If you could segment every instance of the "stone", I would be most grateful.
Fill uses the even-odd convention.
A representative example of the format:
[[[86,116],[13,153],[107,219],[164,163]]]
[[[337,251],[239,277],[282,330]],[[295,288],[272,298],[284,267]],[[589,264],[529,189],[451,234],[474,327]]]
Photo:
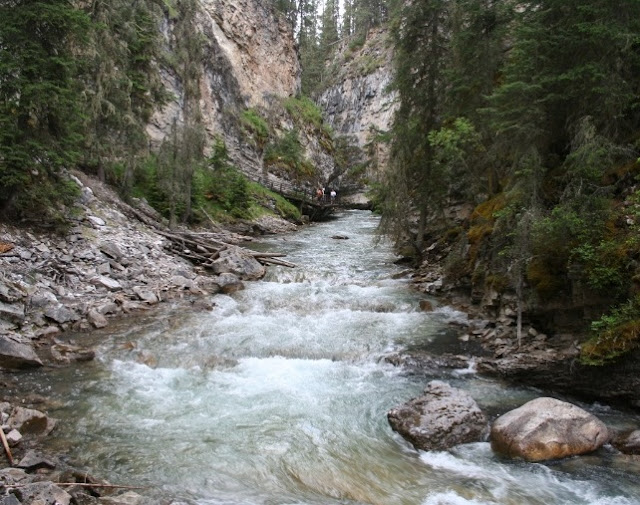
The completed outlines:
[[[0,301],[3,302],[9,303],[9,304],[17,302],[23,297],[23,294],[13,287],[2,282],[0,282]]]
[[[636,430],[620,434],[613,438],[612,445],[621,452],[625,454],[636,455],[640,455],[640,430]]]
[[[23,487],[19,488],[14,491],[19,499],[24,504],[33,504],[40,502],[46,505],[52,504],[59,505],[70,505],[72,496],[52,482],[44,481],[42,482],[36,482],[28,484]]]
[[[218,276],[217,282],[220,287],[220,291],[224,294],[230,294],[244,289],[244,285],[238,278],[235,274],[229,273],[223,273]]]
[[[243,280],[257,280],[262,278],[266,273],[266,268],[253,257],[238,248],[233,247],[220,251],[219,256],[212,264],[212,268],[215,274],[228,273],[233,273]]]
[[[392,428],[420,450],[444,450],[460,444],[482,441],[486,434],[488,426],[487,419],[471,396],[465,392],[441,381],[431,381],[426,387],[423,395],[389,411],[387,417]]]
[[[6,435],[6,439],[9,445],[13,447],[14,446],[18,444],[22,439],[23,438],[21,433],[16,429],[11,429]]]
[[[0,319],[4,319],[18,323],[23,321],[25,318],[25,309],[23,304],[8,304],[0,301]]]
[[[117,291],[122,289],[122,285],[116,280],[109,277],[102,275],[98,275],[100,276],[93,277],[90,282],[94,285],[104,287],[110,291]]]
[[[98,227],[105,226],[106,222],[102,219],[96,216],[91,216],[91,215],[86,218],[94,227]]]
[[[145,288],[138,286],[134,286],[133,291],[139,298],[141,300],[150,305],[157,304],[159,300],[155,293],[148,289],[143,289]]]
[[[115,243],[111,242],[102,242],[99,246],[100,251],[107,256],[117,261],[119,261],[124,255],[120,249]]]
[[[38,410],[20,407],[14,407],[7,422],[10,429],[16,429],[24,436],[32,435],[35,436],[46,436],[55,428],[56,421]]]
[[[0,501],[0,505],[22,505],[19,500],[18,500],[14,494],[8,494],[8,495],[1,498]]]
[[[348,236],[342,235],[335,235],[331,237],[331,238],[335,240],[348,240],[349,238]]]
[[[17,467],[25,470],[30,471],[36,470],[42,468],[54,469],[57,465],[55,463],[41,454],[34,450],[28,450],[23,457],[17,464]]]
[[[430,312],[433,311],[433,303],[428,300],[420,300],[419,305],[421,310],[426,312]]]
[[[118,305],[114,302],[108,302],[98,307],[97,310],[100,314],[105,315],[110,314],[114,314],[118,312]]]
[[[33,348],[29,345],[18,342],[8,336],[0,336],[0,368],[18,369],[43,366],[42,362],[35,352]]]
[[[540,461],[558,459],[594,451],[609,441],[609,433],[604,423],[591,414],[573,404],[548,397],[542,397],[531,401],[518,408],[503,415],[494,422],[491,428],[491,447],[497,453],[513,458],[517,458],[529,461]]]
[[[60,324],[78,321],[80,318],[76,313],[61,304],[53,307],[49,307],[44,313],[46,317]]]
[[[103,328],[107,326],[108,322],[104,315],[100,313],[96,308],[91,308],[87,314],[87,318],[90,323],[96,328]]]
[[[39,290],[30,297],[29,302],[30,307],[35,308],[42,308],[51,305],[59,303],[57,298],[54,293],[45,289],[41,289],[43,290]]]
[[[96,272],[101,275],[107,275],[111,273],[111,265],[107,262],[100,264],[96,269]]]
[[[100,504],[109,505],[141,505],[143,502],[143,497],[140,495],[132,491],[129,491],[120,495],[100,498],[99,501]]]

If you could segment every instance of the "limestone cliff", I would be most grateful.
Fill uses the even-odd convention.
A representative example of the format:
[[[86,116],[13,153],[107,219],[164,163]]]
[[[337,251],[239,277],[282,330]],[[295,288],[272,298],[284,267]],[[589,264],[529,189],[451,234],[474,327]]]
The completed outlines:
[[[208,148],[212,145],[215,137],[224,138],[232,163],[250,178],[278,183],[281,179],[265,169],[263,155],[265,139],[261,146],[242,123],[242,115],[249,109],[256,110],[269,124],[271,138],[292,127],[293,121],[283,104],[283,100],[297,95],[300,90],[300,66],[292,26],[274,10],[270,3],[259,0],[202,0],[193,21],[192,36],[200,39],[202,46],[202,60],[199,66],[198,100],[196,107],[188,106],[184,80],[173,68],[162,68],[162,79],[172,99],[153,115],[147,129],[152,147],[156,147],[170,135],[174,123],[180,126],[191,120],[197,113],[206,132]],[[301,129],[300,140],[306,156],[316,167],[318,183],[327,178],[334,168],[334,163],[326,149],[319,145],[313,133]],[[175,20],[168,15],[162,26],[163,37],[169,54],[176,51],[178,33]]]
[[[397,94],[388,89],[393,77],[392,49],[388,39],[388,31],[383,28],[371,31],[361,47],[354,46],[354,41],[347,40],[337,52],[329,73],[333,76],[328,86],[317,98],[317,102],[323,111],[327,121],[338,134],[348,136],[366,153],[365,158],[369,162],[367,176],[368,180],[377,180],[376,174],[386,165],[388,156],[386,145],[376,141],[376,134],[388,131],[391,126],[397,105]]]

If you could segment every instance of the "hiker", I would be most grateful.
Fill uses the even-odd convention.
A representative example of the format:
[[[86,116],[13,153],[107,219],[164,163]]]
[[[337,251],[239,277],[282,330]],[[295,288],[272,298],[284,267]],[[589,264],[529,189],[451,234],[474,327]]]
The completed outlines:
[[[333,203],[337,195],[336,191],[332,189],[330,193],[331,202]]]

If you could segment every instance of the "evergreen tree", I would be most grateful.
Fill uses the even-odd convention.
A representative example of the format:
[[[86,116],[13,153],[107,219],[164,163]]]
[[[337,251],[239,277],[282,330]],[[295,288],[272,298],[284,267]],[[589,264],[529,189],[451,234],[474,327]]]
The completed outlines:
[[[82,112],[78,82],[75,78],[80,69],[75,57],[86,41],[89,24],[87,17],[66,0],[37,1],[29,0],[16,0],[0,4],[0,120],[0,213],[17,212],[20,216],[35,215],[42,219],[41,212],[72,196],[73,192],[61,173],[62,169],[72,167],[79,154]]]
[[[418,210],[419,220],[414,244],[419,250],[423,243],[427,212],[436,208],[446,190],[446,175],[437,169],[434,159],[434,152],[428,138],[429,133],[440,128],[443,116],[443,108],[446,89],[443,78],[449,54],[449,2],[445,0],[429,0],[405,4],[402,8],[393,31],[396,43],[396,74],[394,86],[400,94],[400,106],[396,113],[393,130],[392,158],[397,175],[404,182],[397,186],[398,191],[389,195],[388,209],[398,209],[386,215],[389,224],[399,232],[406,224],[406,202],[412,202]]]

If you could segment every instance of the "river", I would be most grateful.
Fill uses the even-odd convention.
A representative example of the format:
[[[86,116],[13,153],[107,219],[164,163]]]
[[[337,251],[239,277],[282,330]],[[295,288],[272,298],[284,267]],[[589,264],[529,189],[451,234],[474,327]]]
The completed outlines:
[[[265,281],[248,283],[245,291],[213,297],[214,309],[205,312],[185,309],[183,305],[155,310],[151,315],[128,319],[91,336],[99,354],[93,363],[24,375],[24,386],[49,396],[55,406],[48,412],[60,420],[48,448],[69,452],[72,459],[90,473],[119,484],[149,486],[144,492],[166,503],[170,498],[194,505],[546,505],[551,504],[636,505],[640,503],[640,464],[604,448],[596,454],[543,465],[504,460],[493,454],[488,443],[473,443],[442,452],[417,452],[389,428],[386,411],[420,393],[429,377],[410,376],[383,360],[386,355],[412,346],[427,347],[451,336],[447,325],[466,316],[444,306],[428,313],[418,310],[420,295],[411,290],[387,244],[374,244],[378,219],[365,211],[348,211],[332,222],[312,225],[296,233],[265,238],[259,248],[284,252],[299,268],[271,267]],[[470,370],[458,370],[437,377],[469,391],[482,407],[492,412],[507,410],[541,394],[535,391],[511,388],[477,376]],[[623,415],[600,405],[585,405],[607,422],[625,423]]]

